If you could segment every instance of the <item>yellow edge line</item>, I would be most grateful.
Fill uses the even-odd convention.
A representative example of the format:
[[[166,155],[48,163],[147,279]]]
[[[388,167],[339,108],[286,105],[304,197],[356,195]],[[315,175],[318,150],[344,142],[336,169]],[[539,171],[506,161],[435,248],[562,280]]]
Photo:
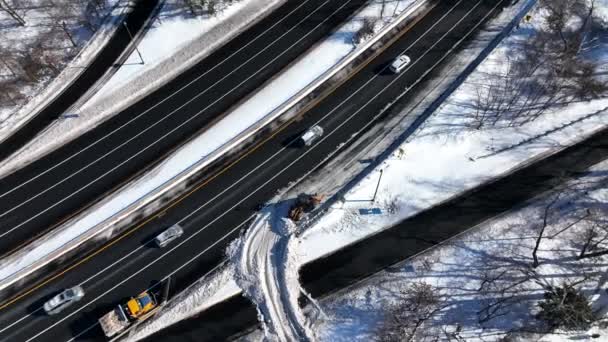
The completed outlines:
[[[362,69],[371,63],[376,57],[382,53],[399,39],[428,14],[439,2],[435,2],[425,13],[409,24],[397,35],[393,38],[384,46],[375,53],[370,56],[365,62],[355,69],[353,73],[341,82],[337,82],[337,84],[324,94],[301,110],[302,111],[286,122],[273,133],[212,176],[176,200],[167,206],[158,210],[155,214],[151,216],[127,232],[113,240],[99,249],[60,272],[48,278],[24,292],[11,299],[0,306],[0,310],[4,309],[47,284],[86,262],[135,232],[156,218],[164,215],[164,212],[172,208],[190,196],[230,169],[235,165],[245,158],[250,155],[289,126],[297,119],[313,108],[335,91],[341,85],[348,81]]]

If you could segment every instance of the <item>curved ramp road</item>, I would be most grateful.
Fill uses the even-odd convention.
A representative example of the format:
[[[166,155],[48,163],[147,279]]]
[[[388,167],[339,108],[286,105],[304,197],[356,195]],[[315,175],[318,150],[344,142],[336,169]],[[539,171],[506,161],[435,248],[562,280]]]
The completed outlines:
[[[167,85],[85,135],[33,164],[0,180],[0,254],[8,253],[73,215],[85,205],[91,203],[160,159],[173,148],[199,131],[286,66],[359,8],[366,0],[292,0]]]
[[[113,36],[82,73],[70,86],[28,122],[0,143],[0,161],[6,158],[23,146],[54,121],[82,96],[106,73],[108,69],[122,63],[121,57],[127,58],[123,54],[134,49],[132,35],[136,37],[146,28],[149,18],[154,15],[154,10],[159,0],[140,0],[135,2],[135,9],[126,17],[125,22],[131,33],[131,35],[123,24],[119,26]]]
[[[171,276],[172,294],[181,290],[202,275],[216,267],[223,259],[225,246],[246,227],[255,214],[254,209],[292,181],[311,172],[338,151],[340,146],[347,145],[363,131],[383,118],[380,113],[387,103],[402,93],[418,91],[421,84],[489,18],[496,14],[507,0],[443,0],[412,27],[401,38],[324,100],[311,109],[299,120],[286,123],[277,132],[249,150],[235,165],[228,166],[200,185],[188,195],[173,202],[163,215],[152,217],[102,249],[58,274],[23,292],[12,300],[0,305],[0,341],[91,341],[104,340],[96,320],[116,304]],[[86,292],[82,302],[53,317],[44,316],[40,309],[45,300],[62,289],[81,284]],[[184,235],[164,249],[155,248],[150,241],[158,232],[177,222],[184,228]],[[294,140],[305,130],[316,123],[325,129],[325,135],[308,148],[295,147]],[[398,76],[387,71],[387,67],[394,58],[405,51],[412,59],[411,65]],[[207,336],[196,336],[194,340],[202,340]]]

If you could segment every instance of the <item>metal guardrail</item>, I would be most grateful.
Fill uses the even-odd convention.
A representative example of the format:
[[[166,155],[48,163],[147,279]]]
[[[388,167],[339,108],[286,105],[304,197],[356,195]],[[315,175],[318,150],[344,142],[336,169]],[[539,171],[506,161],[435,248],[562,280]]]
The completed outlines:
[[[386,34],[390,32],[423,6],[430,0],[419,0],[413,4],[375,36],[364,44],[358,47],[345,58],[291,98],[249,127],[238,136],[227,142],[208,155],[202,158],[171,179],[165,182],[117,213],[56,249],[37,261],[25,267],[0,281],[0,292],[23,282],[25,278],[45,267],[60,260],[89,242],[97,239],[102,240],[109,240],[115,233],[121,231],[117,227],[121,221],[126,220],[133,215],[144,214],[150,210],[148,206],[187,182],[190,178],[240,145],[250,139],[277,119],[289,113],[292,109],[301,105],[307,98],[328,81],[348,67],[358,58],[382,39]],[[114,195],[112,195],[92,207],[87,211],[65,223],[62,227],[69,225],[112,199]],[[142,176],[126,184],[115,192],[116,194],[147,175]],[[22,253],[17,253],[6,259],[22,257]],[[39,240],[23,248],[28,249],[40,242]],[[49,234],[56,234],[61,228],[59,228]],[[149,170],[151,174],[155,170]],[[2,260],[6,263],[11,261]]]

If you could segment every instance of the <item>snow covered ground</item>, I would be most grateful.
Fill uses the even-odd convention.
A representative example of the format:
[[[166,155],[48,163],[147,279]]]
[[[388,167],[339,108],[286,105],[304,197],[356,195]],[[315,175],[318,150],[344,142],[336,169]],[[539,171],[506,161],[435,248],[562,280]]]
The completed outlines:
[[[310,229],[302,235],[303,243],[317,246],[305,252],[302,262],[307,262],[400,221],[490,179],[497,177],[526,162],[563,148],[606,126],[608,122],[608,97],[587,101],[573,102],[565,106],[553,108],[546,114],[531,122],[521,126],[499,126],[476,129],[472,128],[475,121],[474,112],[477,89],[494,76],[500,75],[505,62],[521,42],[526,38],[537,23],[524,24],[499,46],[423,125],[418,131],[396,150],[363,180],[357,184]],[[594,55],[600,65],[608,62],[608,34],[604,33],[600,43],[594,45]],[[377,207],[383,210],[384,216],[359,216],[358,209]],[[381,171],[382,176],[376,201],[372,204],[371,199],[377,186]]]
[[[395,320],[395,310],[406,312],[413,284],[428,284],[442,304],[440,309],[420,326],[414,341],[431,341],[436,335],[441,340],[472,341],[497,341],[506,336],[511,337],[510,341],[558,341],[591,340],[594,333],[596,341],[608,341],[605,313],[608,309],[608,296],[606,292],[606,256],[577,260],[588,231],[595,225],[604,225],[608,216],[608,161],[597,165],[586,175],[562,187],[558,191],[533,200],[523,207],[476,227],[472,230],[427,252],[378,274],[355,286],[319,302],[327,318],[317,321],[313,328],[322,341],[334,341],[369,340],[399,329]],[[600,321],[587,330],[571,332],[559,330],[552,334],[543,334],[543,324],[535,317],[539,310],[538,304],[549,286],[556,287],[566,283],[575,285],[588,297]],[[540,265],[532,269],[532,252],[545,216],[548,216],[548,225],[543,235],[538,254]],[[411,327],[398,332],[403,336],[412,331]],[[409,312],[412,321],[416,314]]]
[[[153,176],[141,180],[112,201],[106,202],[96,210],[69,225],[66,229],[60,229],[51,234],[45,242],[39,241],[9,258],[0,261],[3,266],[0,272],[0,279],[6,279],[17,272],[33,264],[73,240],[86,233],[92,228],[112,216],[155,189],[221,145],[224,140],[231,138],[240,131],[237,130],[225,130],[221,136],[210,133],[183,149],[170,160],[153,172]],[[165,71],[179,61],[180,57],[152,54],[155,46],[170,45],[171,49],[183,45],[190,49],[198,48],[197,44],[175,38],[170,39],[166,36],[187,37],[200,36],[212,28],[232,19],[242,20],[251,20],[282,0],[265,1],[257,0],[247,0],[234,5],[234,9],[224,11],[218,18],[212,19],[210,24],[201,25],[201,21],[205,23],[204,19],[194,18],[183,20],[174,2],[169,1],[161,15],[162,25],[150,31],[140,44],[149,48],[150,55],[143,55],[151,59],[136,73],[129,69],[121,68],[109,82],[124,83],[127,88],[133,86],[128,83],[143,72],[162,72],[154,68],[159,65]],[[70,129],[68,121],[61,121],[60,125],[55,125],[44,133],[45,137],[33,142],[44,148],[55,146],[50,141],[59,142],[58,135],[67,138],[66,129],[77,135],[77,129]],[[1,169],[7,171],[17,162],[22,161],[21,156],[28,156],[25,153],[3,165]],[[222,33],[229,34],[235,27],[229,26],[225,28],[220,27]],[[195,52],[190,50],[190,54],[208,53],[208,50],[199,49]],[[197,29],[190,30],[196,33],[180,33],[190,27]],[[215,37],[217,44],[227,36]],[[106,88],[101,94],[109,93],[114,89]],[[177,50],[185,57],[189,53]],[[100,117],[90,117],[99,122]],[[215,45],[207,41],[209,48]],[[172,51],[164,48],[163,52]],[[258,12],[242,12],[255,10]],[[162,63],[169,59],[169,63]],[[91,101],[96,102],[94,97]]]
[[[430,119],[411,137],[345,195],[343,200],[334,205],[302,234],[292,252],[292,264],[303,264],[380,230],[490,179],[501,175],[532,159],[541,157],[571,144],[606,126],[608,122],[608,99],[602,98],[589,101],[577,101],[555,108],[535,120],[520,126],[501,125],[479,129],[471,128],[475,118],[469,110],[480,85],[503,71],[504,62],[543,20],[523,24],[491,54]],[[332,319],[321,321],[311,330],[322,332],[316,336],[321,340],[368,340],[382,314],[381,305],[388,303],[378,298],[392,298],[392,287],[376,285],[377,289],[359,291],[349,299],[338,299],[323,306]],[[513,251],[513,245],[529,252],[529,237],[516,230],[498,232],[480,230],[484,237],[494,237],[488,248],[493,246],[506,253]],[[455,254],[435,271],[433,258],[430,262],[418,259],[414,268],[427,272],[449,272],[435,276],[447,287],[451,283],[440,279],[456,273],[459,278],[464,272],[462,265],[469,260]],[[552,238],[542,250],[541,260],[550,260],[560,253],[572,253],[571,248],[557,252],[551,248],[570,241],[580,231],[573,229],[557,234],[566,222],[557,222],[550,230]],[[526,321],[526,317],[516,320],[503,320],[488,333],[471,323],[467,336],[495,340],[492,334],[505,334],[508,325]],[[540,263],[537,278],[557,271],[556,281],[578,277],[564,272],[552,263]],[[604,36],[598,38],[589,53],[601,63],[608,58],[608,47]],[[542,296],[542,287],[532,280],[526,290],[536,291],[519,310],[513,310],[513,315],[531,307],[533,301]],[[519,222],[528,231],[539,226],[530,224],[536,216],[537,205],[517,217]],[[469,258],[487,255],[486,250],[477,245],[477,249],[465,248]],[[444,327],[452,337],[465,332],[463,324]],[[362,216],[358,209],[379,208],[383,214],[378,216]],[[606,194],[604,190],[590,195],[596,201],[606,201]],[[274,297],[275,303],[260,302],[267,307],[280,304],[282,299],[280,293]],[[451,245],[429,253],[448,254],[452,252]],[[585,286],[585,291],[592,289],[605,281],[601,279]],[[455,288],[469,280],[466,275],[454,281]],[[401,271],[395,280],[412,279]],[[462,317],[463,312],[454,310],[452,317]],[[379,183],[379,191],[375,202],[371,200]],[[460,307],[476,310],[465,301]],[[495,236],[507,236],[504,242],[495,240]],[[535,9],[533,18],[543,18]],[[301,192],[302,188],[295,188],[290,194]],[[605,7],[601,7],[596,13],[605,13]],[[272,293],[258,295],[269,299]],[[476,239],[480,244],[488,239]],[[573,267],[564,263],[558,267]],[[409,265],[403,269],[412,272]],[[282,303],[288,309],[290,303]]]
[[[85,65],[105,43],[113,31],[114,24],[122,15],[128,1],[110,0],[91,2],[52,2],[40,0],[32,0],[27,2],[7,1],[9,5],[24,22],[23,26],[6,11],[0,11],[0,96],[0,140],[6,137],[42,103],[48,101],[68,80],[77,75],[81,65]]]
[[[292,264],[295,260],[289,250],[294,248],[294,240],[290,239],[296,228],[292,221],[285,217],[289,208],[289,202],[281,205],[271,206],[262,210],[244,236],[234,242],[228,254],[230,260],[236,267],[235,275],[237,283],[247,297],[257,305],[259,321],[263,323],[266,339],[270,341],[299,341],[308,340],[313,337],[313,331],[309,328],[307,320],[297,304],[301,290],[298,278],[297,265]]]
[[[280,106],[305,87],[334,66],[355,49],[351,38],[361,25],[361,18],[377,14],[378,7],[371,7],[360,13],[306,55],[267,86],[261,89],[235,110],[215,125],[213,130],[206,131],[173,154],[160,165],[122,190],[105,199],[90,210],[52,232],[43,239],[36,241],[26,248],[4,260],[0,260],[0,281],[5,280],[61,248],[67,244],[92,231],[97,225],[104,224],[137,203],[142,198],[161,189],[173,179],[193,166],[216,156],[223,147],[238,139],[238,135],[255,125],[260,120],[273,113],[274,109]],[[412,1],[403,1],[397,4],[403,6]]]
[[[78,118],[62,119],[58,120],[38,135],[33,140],[0,164],[0,177],[29,163],[50,152],[76,137],[100,124],[121,110],[172,79],[244,29],[250,23],[285,1],[283,0],[237,0],[214,16],[203,14],[193,16],[184,2],[180,0],[167,0],[149,30],[126,61],[107,82],[87,101],[70,110],[71,114],[79,114]],[[138,54],[138,50],[142,54],[144,65]]]

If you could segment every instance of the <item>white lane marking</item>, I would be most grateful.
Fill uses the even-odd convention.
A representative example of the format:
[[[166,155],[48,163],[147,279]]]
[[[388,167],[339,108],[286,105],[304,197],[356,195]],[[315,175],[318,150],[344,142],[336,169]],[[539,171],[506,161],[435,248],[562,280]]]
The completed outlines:
[[[167,255],[187,241],[198,234],[197,232],[180,243],[150,263],[126,278],[111,288],[87,303],[82,305],[73,312],[53,324],[27,340],[26,342],[31,341],[64,321],[82,310],[117,288],[154,264],[162,258]],[[181,266],[164,277],[161,281],[163,281],[174,274],[212,248],[227,237],[233,233],[255,216],[256,215],[251,215],[251,216],[238,225],[211,245],[193,257]],[[217,219],[203,228],[203,229],[217,220]]]
[[[67,342],[71,342],[74,341],[84,334],[92,329],[98,325],[100,325],[99,324],[98,320],[97,322],[93,324],[77,335],[68,340]],[[226,261],[223,261],[217,265],[203,275],[200,279],[207,277],[207,276],[226,264]],[[165,277],[160,281],[156,283],[146,290],[149,290],[154,287],[162,283],[165,280],[169,277]],[[232,231],[231,231],[228,235],[232,233]]]
[[[414,61],[405,71],[400,74],[380,91],[370,99],[332,131],[321,139],[310,149],[312,149],[329,137],[376,99],[403,76],[410,68],[421,60],[429,52],[437,45],[455,28],[479,6],[483,0],[479,0],[477,4],[472,8],[449,30],[438,40],[421,56]],[[218,194],[194,210],[179,221],[178,224],[180,224],[199,211],[210,203],[214,202],[217,198],[237,185],[244,179],[249,177],[253,173],[270,161],[279,154],[286,149],[298,139],[296,138],[283,147],[277,152],[243,176],[238,180]],[[314,125],[318,124],[341,106],[346,101],[357,94],[367,83],[355,91],[345,100],[320,119],[316,121]],[[309,153],[309,149],[293,162],[283,169],[266,183],[274,179],[299,160],[305,155]],[[459,0],[457,4],[448,11],[439,21],[441,21],[456,7],[464,0]],[[426,71],[425,75],[437,66],[437,62],[432,68]],[[415,81],[414,85],[420,82],[424,76]],[[364,128],[374,121],[378,114]],[[405,51],[413,46],[413,42]],[[414,86],[410,86],[406,92]],[[387,65],[382,71],[389,67]],[[257,189],[253,192],[257,192],[260,189]],[[423,36],[431,30],[429,29]],[[451,49],[448,54],[453,50]]]
[[[270,161],[274,159],[277,155],[281,153],[300,138],[294,138],[285,146],[268,158],[262,163],[240,178],[229,187],[225,189],[220,193],[200,206],[176,223],[180,224],[209,204],[215,201],[220,196],[241,182],[254,172]],[[148,244],[154,240],[150,239],[140,246],[118,260],[102,269],[79,284],[81,286],[95,278],[99,275],[137,252]],[[371,79],[361,86],[346,99],[339,104],[321,118],[314,123],[313,126],[319,124],[340,107],[347,101],[358,93],[368,84],[389,67],[385,66],[378,74],[374,75]],[[409,50],[423,38],[437,25],[445,19],[463,0],[461,0],[448,11],[440,18],[416,40],[403,50],[400,54]],[[362,107],[364,107],[380,95],[389,86],[387,86],[367,103]],[[409,68],[397,76],[397,80],[408,72]],[[1,333],[15,324],[15,322],[9,326],[4,328],[0,332]],[[450,32],[459,24],[455,24],[448,32]],[[27,315],[18,320],[20,321],[31,315]],[[420,59],[420,58],[412,63],[412,65],[416,64]],[[393,84],[393,80],[389,85]],[[406,92],[409,92],[409,88]]]
[[[70,342],[75,340],[79,338],[79,337],[83,335],[94,328],[99,324],[98,320],[97,322],[91,325],[84,330],[77,334],[77,335],[73,337],[69,340]]]
[[[75,311],[66,316],[29,339],[26,341],[28,342],[36,338],[82,310],[85,307],[95,302],[132,278],[139,274],[165,256],[172,252],[204,229],[211,225],[224,216],[230,211],[242,203],[280,175],[305,156],[316,148],[320,144],[353,118],[391,85],[389,84],[363,106],[345,120],[328,134],[323,137],[315,144],[310,148],[272,177],[240,201],[214,219],[200,230],[177,245],[170,250],[125,279],[120,282],[105,292]],[[252,215],[234,228],[228,233],[201,252],[164,277],[161,281],[163,281],[177,272],[189,264],[235,231],[256,215]],[[465,40],[504,0],[499,2],[464,36],[457,42],[457,46]],[[479,2],[454,26],[427,51],[428,52],[442,40],[450,32],[464,20],[484,0],[479,0]],[[454,45],[439,61],[435,63],[433,69],[453,51],[456,45]],[[377,113],[373,120],[371,120],[363,127],[366,127],[374,123],[375,119],[383,113]],[[347,141],[355,139],[357,135],[352,135]],[[404,74],[403,73],[396,77],[392,84]],[[314,169],[321,165],[324,161],[314,167]],[[418,58],[414,64],[418,62],[422,58]],[[419,78],[416,82],[420,82],[423,78]],[[413,88],[409,87],[406,92]],[[337,151],[332,152],[337,154]]]
[[[293,139],[280,149],[257,166],[221,192],[189,214],[180,220],[178,224],[182,223],[201,209],[210,203],[215,202],[216,199],[237,185],[243,180],[272,160],[288,148],[299,139],[299,137]],[[345,103],[357,94],[372,81],[376,79],[380,73],[384,72],[389,66],[387,65],[377,74],[376,74],[339,104],[330,111],[324,115],[310,126],[318,125],[338,109]],[[437,25],[451,13],[454,8],[460,4],[463,0],[460,0],[433,25],[428,29],[417,39],[401,52],[403,53],[409,50],[423,38]],[[419,59],[413,63],[414,65]],[[402,76],[400,74],[397,79]],[[367,102],[364,107],[368,104]]]
[[[0,199],[42,176],[47,173],[62,165],[73,158],[92,147],[98,143],[104,140],[147,113],[162,104],[214,70],[219,67],[263,36],[294,13],[310,0],[304,0],[301,4],[260,34],[207,71],[186,84],[146,110],[134,117],[127,122],[81,150],[64,160],[39,174],[27,181],[10,190],[0,194]],[[279,38],[270,43],[270,45],[274,44]],[[234,70],[228,74],[234,73],[236,71]],[[182,75],[181,73],[178,77]],[[203,90],[207,91],[208,89]]]
[[[157,143],[182,127],[224,98],[234,90],[238,88],[260,72],[269,65],[289,51],[285,50],[267,63],[256,72],[237,85],[227,93],[223,95],[188,119],[147,146],[101,175],[94,179],[62,199],[53,203],[52,205],[32,216],[28,219],[0,234],[0,238],[4,237],[57,206],[79,193],[102,178],[109,174],[139,155],[155,145]],[[185,105],[183,105],[160,120],[139,133],[104,155],[99,160],[120,148],[147,131],[171,116]],[[332,16],[353,0],[348,0],[339,8],[324,20],[318,24],[313,29],[303,36],[295,43],[290,46],[290,48],[297,44],[304,39],[324,23]],[[0,215],[2,217],[7,213]],[[80,169],[79,172],[85,169]]]

